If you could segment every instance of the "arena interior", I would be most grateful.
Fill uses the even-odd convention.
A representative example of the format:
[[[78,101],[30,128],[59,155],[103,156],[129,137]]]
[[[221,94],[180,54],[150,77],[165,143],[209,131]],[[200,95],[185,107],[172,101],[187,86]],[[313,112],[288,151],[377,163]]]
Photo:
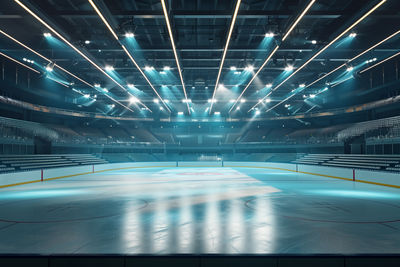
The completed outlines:
[[[58,267],[63,266],[194,266],[199,267],[228,266],[336,266],[341,267],[400,266],[400,2],[396,0],[65,0],[1,0],[0,16],[0,266]]]

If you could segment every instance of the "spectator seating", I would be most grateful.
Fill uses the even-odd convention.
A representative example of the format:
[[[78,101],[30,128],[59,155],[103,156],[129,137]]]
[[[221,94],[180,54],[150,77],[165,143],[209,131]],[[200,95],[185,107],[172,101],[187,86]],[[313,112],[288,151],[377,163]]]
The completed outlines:
[[[24,170],[28,170],[48,168],[62,167],[73,166],[85,165],[100,164],[108,163],[108,161],[89,154],[72,154],[68,155],[0,155],[0,172],[6,172]]]
[[[389,171],[400,171],[400,155],[368,155],[346,154],[307,154],[291,162],[301,164],[321,165],[328,166],[342,167],[362,169],[386,170]]]

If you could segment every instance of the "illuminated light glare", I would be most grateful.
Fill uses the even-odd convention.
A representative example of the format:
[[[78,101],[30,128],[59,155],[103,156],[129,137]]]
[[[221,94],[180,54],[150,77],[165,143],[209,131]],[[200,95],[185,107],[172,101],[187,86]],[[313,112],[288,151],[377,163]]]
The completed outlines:
[[[355,33],[351,33],[350,32],[349,37],[353,38],[357,36],[357,34]]]
[[[338,40],[358,24],[388,0],[382,0],[356,21],[342,32],[316,53],[312,56],[304,63],[299,67],[290,75],[285,79],[278,85],[275,87],[273,91],[275,91],[284,84],[291,78],[310,63],[312,61],[327,49],[334,43]],[[288,99],[286,99],[281,101],[273,107],[267,110],[267,112],[273,109],[282,103]],[[258,105],[256,103],[256,105],[252,107],[252,108]]]
[[[159,109],[161,110],[161,111],[165,109],[161,106],[160,107]]]
[[[301,87],[301,88],[305,87],[305,84],[300,84],[299,87]]]
[[[130,32],[126,32],[128,33],[125,33],[125,37],[128,38],[133,38],[134,36],[134,34]]]
[[[246,67],[245,70],[250,72],[254,70],[254,67],[250,65]]]
[[[111,104],[111,107],[114,108],[115,106],[115,104]]]
[[[258,115],[260,114],[260,111],[258,110],[256,110],[255,114]]]
[[[170,71],[170,67],[168,66],[164,66],[163,70],[166,71]]]
[[[46,68],[46,71],[51,72],[53,71],[53,68],[50,66],[46,66],[45,70]]]
[[[273,86],[271,85],[273,84],[270,83],[266,84],[267,89],[268,88],[271,88]]]
[[[286,104],[284,105],[286,108],[290,107],[290,104]]]
[[[169,103],[170,101],[167,99],[164,100],[165,103]]]
[[[105,70],[108,71],[114,71],[114,67],[112,66],[107,65],[106,67],[105,65]]]
[[[362,70],[362,71],[359,72],[362,73],[379,65],[393,58],[398,56],[399,54],[400,56],[400,52],[399,52],[395,54],[386,58],[379,62],[374,64],[374,65],[371,66]]]
[[[43,37],[51,37],[52,36],[51,33],[47,32],[46,31],[43,35],[45,36]]]
[[[236,71],[237,69],[235,66],[231,66],[230,69],[232,71]]]
[[[270,32],[271,33],[266,33],[265,36],[266,38],[270,38],[274,37],[274,34]]]
[[[145,66],[145,71],[150,71],[154,69],[154,67],[150,66]]]
[[[185,114],[181,111],[176,114],[181,115]]]
[[[266,98],[265,101],[266,103],[270,103],[271,101],[271,99],[270,98]]]
[[[109,92],[107,88],[103,88],[103,91],[107,93]]]
[[[85,98],[89,98],[91,96],[88,94],[84,94],[83,97]]]
[[[153,100],[154,103],[159,103],[159,99],[155,98]]]
[[[317,0],[312,0],[307,6],[304,10],[292,25],[283,37],[282,40],[282,42],[286,39],[294,28],[299,22],[305,14],[311,7],[315,2]]]
[[[131,97],[129,100],[130,103],[135,103],[139,102],[139,99],[135,97]]]
[[[192,89],[195,89],[195,86],[192,86]]]
[[[235,101],[235,99],[230,99],[229,101],[230,103],[234,103]]]
[[[243,98],[241,99],[240,100],[241,103],[245,103],[246,101],[247,100]]]
[[[218,112],[214,112],[215,115],[220,115],[222,113]]]
[[[161,0],[162,8],[164,15],[168,32],[170,39],[171,44],[178,71],[178,72],[182,86],[182,89],[184,93],[184,96],[187,100],[187,94],[185,84],[183,78],[182,71],[180,65],[176,48],[172,31],[168,14],[168,11],[166,5],[165,0]],[[190,115],[190,110],[188,102],[186,106]],[[217,81],[216,85],[218,83],[218,79]]]
[[[316,44],[318,42],[316,40],[312,40],[311,42],[312,44]]]
[[[235,108],[237,109],[235,110],[240,110],[240,106],[239,106]]]
[[[224,85],[223,84],[219,84],[218,87],[218,89],[220,89],[224,88]]]
[[[127,84],[127,87],[132,89],[133,87],[134,89],[134,84]]]
[[[97,88],[101,86],[100,84],[96,83],[95,82],[94,87],[96,87]]]
[[[237,75],[241,74],[241,72],[239,71],[235,71],[234,74]]]
[[[182,103],[191,103],[191,99],[182,99]]]
[[[287,71],[291,71],[295,68],[291,65],[287,65],[289,66],[286,66],[284,70]]]
[[[167,73],[165,71],[161,71],[159,72],[161,75],[165,75]]]
[[[217,89],[217,86],[219,83],[225,59],[229,45],[236,20],[239,9],[241,2],[241,0],[237,0],[235,8],[231,21],[230,27],[229,29],[227,38],[220,64],[214,89],[213,92],[212,97],[214,100]],[[210,106],[209,114],[211,114],[213,106],[213,101]],[[160,0],[162,1],[163,4],[164,2],[164,0]]]
[[[351,67],[349,67],[345,70],[349,72],[353,70],[355,68]]]
[[[310,94],[310,98],[315,98],[316,95],[314,94]]]
[[[206,86],[205,89],[208,89],[208,86]]]
[[[85,44],[90,44],[92,42],[89,40],[85,40]]]
[[[217,101],[217,99],[213,98],[215,99],[208,99],[208,103],[213,103],[211,102],[216,103]]]

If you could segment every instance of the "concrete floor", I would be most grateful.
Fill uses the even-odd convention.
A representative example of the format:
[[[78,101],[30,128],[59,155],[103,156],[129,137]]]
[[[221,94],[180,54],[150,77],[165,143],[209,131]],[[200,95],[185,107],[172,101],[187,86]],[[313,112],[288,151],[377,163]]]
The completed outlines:
[[[152,168],[106,172],[2,189],[0,193],[0,253],[36,253],[47,254],[62,253],[73,254],[102,253],[133,254],[206,253],[264,253],[297,253],[301,254],[320,253],[348,254],[365,253],[400,253],[400,190],[384,187],[289,172],[250,168],[181,168]]]

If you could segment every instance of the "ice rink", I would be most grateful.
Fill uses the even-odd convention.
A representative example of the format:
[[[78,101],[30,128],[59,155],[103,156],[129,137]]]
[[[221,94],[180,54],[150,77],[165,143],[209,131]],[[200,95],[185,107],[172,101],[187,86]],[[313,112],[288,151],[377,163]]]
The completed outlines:
[[[326,253],[335,254],[384,253],[400,253],[400,189],[391,188],[291,172],[258,168],[200,167],[146,168],[104,172],[0,189],[0,253],[81,254],[172,254],[179,253],[268,254],[272,253],[295,254]]]

